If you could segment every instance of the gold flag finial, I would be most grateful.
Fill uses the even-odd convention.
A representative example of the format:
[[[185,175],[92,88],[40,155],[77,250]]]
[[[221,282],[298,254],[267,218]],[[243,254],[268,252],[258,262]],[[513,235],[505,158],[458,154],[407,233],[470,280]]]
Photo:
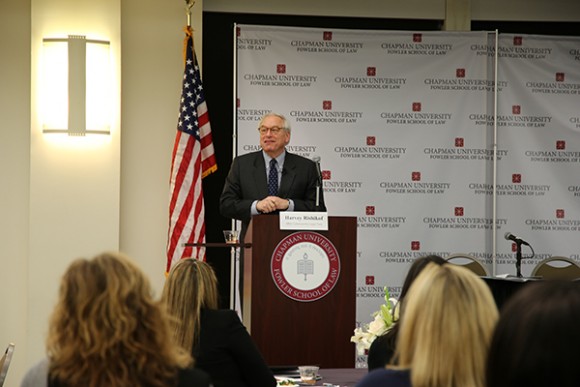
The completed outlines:
[[[193,7],[195,3],[195,0],[185,0],[186,5],[185,9],[187,18],[187,26],[191,26],[191,10]]]

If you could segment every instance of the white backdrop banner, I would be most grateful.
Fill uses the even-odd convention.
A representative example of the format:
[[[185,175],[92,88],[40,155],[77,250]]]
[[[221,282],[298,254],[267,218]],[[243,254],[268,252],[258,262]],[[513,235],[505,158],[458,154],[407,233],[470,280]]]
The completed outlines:
[[[514,245],[502,237],[509,231],[531,243],[536,255],[524,246],[523,276],[529,276],[535,263],[552,255],[564,255],[579,260],[580,200],[580,136],[580,38],[499,35],[497,82],[495,76],[495,32],[439,32],[371,31],[237,25],[237,154],[260,150],[257,128],[260,117],[270,111],[284,114],[293,125],[289,151],[310,158],[320,156],[323,173],[325,199],[330,216],[356,216],[358,220],[357,257],[341,257],[357,260],[357,324],[367,324],[383,299],[385,285],[396,298],[410,264],[419,256],[435,254],[445,257],[454,253],[467,253],[480,259],[492,275],[495,261],[497,274],[516,274]],[[497,83],[498,112],[494,127],[494,88]],[[497,183],[494,187],[494,173],[497,169]]]

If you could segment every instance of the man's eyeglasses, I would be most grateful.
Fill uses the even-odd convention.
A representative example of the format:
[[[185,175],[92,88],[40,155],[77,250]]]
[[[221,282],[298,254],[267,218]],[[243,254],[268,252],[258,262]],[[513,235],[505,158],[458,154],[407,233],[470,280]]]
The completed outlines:
[[[282,131],[283,130],[284,130],[283,128],[276,126],[274,126],[270,128],[264,126],[260,126],[257,130],[261,133],[259,134],[266,134],[269,130],[272,134],[276,135]]]

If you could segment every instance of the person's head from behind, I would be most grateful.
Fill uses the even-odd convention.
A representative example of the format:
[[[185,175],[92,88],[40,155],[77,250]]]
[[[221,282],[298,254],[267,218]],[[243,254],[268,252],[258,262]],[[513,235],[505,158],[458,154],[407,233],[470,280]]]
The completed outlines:
[[[403,307],[403,315],[397,345],[398,363],[401,368],[411,368],[412,385],[416,387],[427,386],[484,386],[485,362],[489,343],[498,314],[495,302],[487,285],[476,275],[464,268],[452,265],[438,265],[430,262],[421,272],[411,286]]]
[[[416,259],[409,268],[399,295],[398,301],[392,311],[393,322],[398,322],[400,318],[402,305],[404,304],[406,296],[412,284],[424,268],[430,263],[438,265],[442,265],[446,263],[445,259],[437,255],[428,255],[426,256],[422,256]],[[385,337],[383,342],[391,353],[395,349],[396,342],[400,329],[400,324],[395,324],[385,333]],[[397,361],[396,357],[390,356],[388,361],[394,363]]]
[[[425,256],[422,256],[416,259],[411,265],[407,273],[402,286],[401,291],[398,298],[398,302],[392,312],[394,321],[396,321],[400,318],[401,307],[408,292],[412,284],[417,277],[421,272],[429,263],[433,263],[438,265],[442,265],[446,263],[446,260],[441,257],[437,255],[429,255]],[[398,332],[399,328],[396,324],[392,329]]]
[[[580,283],[576,281],[564,281],[554,280],[527,284],[509,299],[503,307],[492,341],[488,358],[487,386],[494,387],[522,386],[531,387],[550,386],[567,387],[580,386],[580,373],[578,369],[578,348],[580,348],[580,331],[577,326],[580,319]]]
[[[400,293],[399,300],[404,299],[408,292],[412,284],[424,268],[430,263],[434,263],[438,265],[442,265],[446,263],[445,259],[437,255],[426,255],[418,258],[413,262],[408,271],[406,276]]]
[[[177,262],[171,269],[163,288],[162,299],[166,305],[169,312],[173,318],[174,333],[176,340],[183,348],[190,350],[193,344],[197,342],[201,309],[218,309],[219,298],[216,275],[211,266],[203,261],[191,258],[184,258]]]
[[[162,385],[175,376],[178,368],[188,365],[190,361],[189,355],[179,350],[171,341],[168,318],[159,303],[153,300],[149,281],[138,267],[127,257],[118,253],[105,253],[90,259],[76,259],[69,267],[61,279],[58,302],[52,314],[47,342],[47,349],[50,362],[50,376],[66,385],[107,386],[137,385],[145,381],[151,385]]]

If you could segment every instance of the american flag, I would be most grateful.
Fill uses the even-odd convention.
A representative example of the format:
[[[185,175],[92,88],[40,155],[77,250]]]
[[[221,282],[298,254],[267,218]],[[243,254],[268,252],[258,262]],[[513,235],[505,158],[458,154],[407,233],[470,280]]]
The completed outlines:
[[[205,243],[205,235],[204,204],[202,186],[202,178],[217,170],[210,124],[198,65],[193,46],[193,39],[191,27],[185,27],[186,36],[184,42],[186,55],[179,114],[176,137],[172,157],[172,162],[170,180],[170,194],[169,223],[166,273],[170,270],[172,264],[184,257],[193,257],[205,260],[205,247],[185,247],[185,243]]]

